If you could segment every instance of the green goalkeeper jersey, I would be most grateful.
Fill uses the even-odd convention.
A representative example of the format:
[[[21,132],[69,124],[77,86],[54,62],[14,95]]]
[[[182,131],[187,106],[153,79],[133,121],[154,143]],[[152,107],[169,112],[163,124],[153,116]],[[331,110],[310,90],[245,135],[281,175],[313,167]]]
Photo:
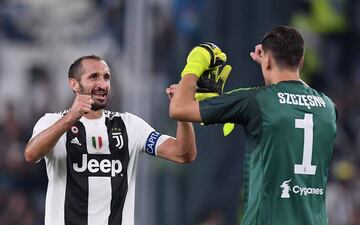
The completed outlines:
[[[247,138],[244,181],[245,193],[245,207],[242,225],[328,225],[325,202],[325,196],[328,172],[336,134],[336,120],[337,114],[334,104],[326,95],[311,88],[299,81],[285,81],[265,87],[242,89],[238,89],[221,96],[206,100],[200,102],[200,110],[202,119],[205,124],[210,124],[231,122],[244,125]]]

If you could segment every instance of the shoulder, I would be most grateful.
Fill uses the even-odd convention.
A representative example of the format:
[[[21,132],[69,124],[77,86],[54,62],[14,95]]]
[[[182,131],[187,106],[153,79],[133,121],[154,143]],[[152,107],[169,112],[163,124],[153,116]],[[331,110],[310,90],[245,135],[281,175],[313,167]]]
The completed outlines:
[[[243,95],[254,96],[260,92],[261,91],[265,89],[267,87],[249,87],[245,88],[238,88],[230,91],[225,94],[230,95],[232,95],[236,96],[237,95]]]
[[[106,118],[112,120],[112,119],[117,118],[122,118],[124,113],[111,111],[107,110],[104,110],[105,119]]]
[[[131,113],[127,112],[118,112],[106,110],[104,111],[105,117],[106,118],[112,119],[116,118],[120,118],[119,117],[126,120],[131,119],[141,119],[141,118]]]
[[[330,105],[335,107],[335,104],[331,98],[324,93],[322,92],[318,92],[321,97],[323,97],[323,98],[325,101],[326,102],[330,104]]]
[[[226,99],[225,100],[236,102],[239,104],[243,104],[247,105],[250,103],[256,103],[257,105],[258,100],[258,96],[261,96],[261,92],[262,93],[266,92],[267,88],[268,87],[263,86],[259,87],[251,87],[234,89],[234,90],[228,92],[224,95]]]
[[[38,123],[42,123],[46,122],[50,123],[51,122],[55,122],[64,116],[68,111],[67,110],[63,111],[54,113],[45,113],[38,121]]]
[[[251,87],[247,88],[240,88],[229,91],[224,94],[217,97],[212,98],[203,100],[204,101],[200,101],[200,107],[204,107],[215,106],[221,104],[245,104],[250,101],[256,100],[255,98],[260,91],[263,90],[263,87]]]
[[[313,94],[321,98],[321,99],[324,103],[326,107],[330,108],[334,108],[335,110],[335,104],[332,99],[323,92],[321,91],[319,91],[313,88],[309,87],[309,88]]]
[[[106,110],[104,111],[105,115],[105,118],[112,120],[116,118],[121,118],[125,124],[130,125],[141,123],[147,123],[141,118],[140,117],[128,112],[115,112]]]
[[[51,126],[55,123],[67,113],[64,111],[61,112],[55,113],[45,113],[36,123],[34,127],[34,131],[36,132],[44,130]]]
[[[241,106],[248,108],[254,108],[249,106],[257,106],[258,104],[258,96],[265,91],[267,87],[261,86],[262,87],[257,87],[239,88],[226,93],[225,97],[225,101],[229,101],[236,105]]]
[[[335,104],[331,98],[322,92],[318,92],[320,95],[324,100],[326,107],[330,108],[330,109],[332,112],[335,118],[336,121],[338,117],[339,117],[337,109]]]

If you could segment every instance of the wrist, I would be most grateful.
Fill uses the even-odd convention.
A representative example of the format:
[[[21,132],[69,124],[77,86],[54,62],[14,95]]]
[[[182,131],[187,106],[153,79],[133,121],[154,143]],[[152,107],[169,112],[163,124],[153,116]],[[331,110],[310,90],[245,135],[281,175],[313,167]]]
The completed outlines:
[[[82,116],[80,113],[76,112],[75,112],[70,109],[67,114],[65,114],[63,118],[65,123],[70,126],[71,126],[79,120]]]

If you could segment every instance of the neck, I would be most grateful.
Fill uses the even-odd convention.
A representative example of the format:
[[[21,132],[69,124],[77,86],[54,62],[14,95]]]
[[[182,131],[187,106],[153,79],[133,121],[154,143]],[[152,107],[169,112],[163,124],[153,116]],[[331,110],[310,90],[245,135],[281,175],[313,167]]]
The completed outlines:
[[[300,79],[299,70],[294,70],[284,69],[274,68],[274,69],[270,71],[269,75],[270,79],[270,84],[275,84],[280,82],[283,81],[295,80],[300,81]]]
[[[101,117],[103,113],[103,110],[92,111],[92,109],[89,113],[85,114],[84,115],[85,118],[90,119],[97,119]]]

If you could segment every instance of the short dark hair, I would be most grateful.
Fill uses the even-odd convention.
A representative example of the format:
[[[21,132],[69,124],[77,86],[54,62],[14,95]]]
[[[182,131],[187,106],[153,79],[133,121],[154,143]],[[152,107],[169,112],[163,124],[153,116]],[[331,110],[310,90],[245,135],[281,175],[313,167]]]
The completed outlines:
[[[304,53],[304,41],[300,33],[295,29],[288,26],[278,26],[273,28],[273,29],[266,33],[262,40],[262,48],[264,52],[270,51],[278,66],[282,68],[287,68],[294,69],[299,67]]]
[[[79,79],[80,77],[84,71],[82,64],[83,59],[84,60],[91,59],[95,60],[104,61],[105,63],[105,61],[101,56],[93,55],[86,55],[88,56],[83,56],[77,59],[71,64],[69,68],[68,75],[69,79],[71,78],[75,79]]]

